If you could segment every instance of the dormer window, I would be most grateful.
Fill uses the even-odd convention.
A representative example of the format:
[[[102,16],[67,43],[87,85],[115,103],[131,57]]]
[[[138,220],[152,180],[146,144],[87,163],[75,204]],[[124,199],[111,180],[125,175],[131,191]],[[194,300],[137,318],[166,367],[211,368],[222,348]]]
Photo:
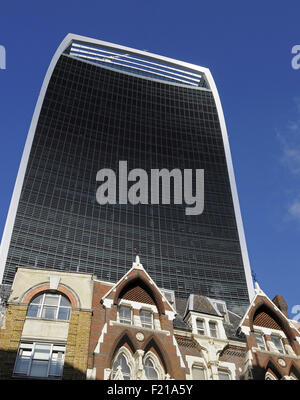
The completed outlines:
[[[197,328],[197,333],[200,335],[205,335],[205,328],[204,321],[199,319],[198,318],[196,322]]]
[[[119,306],[119,311],[118,309],[119,317],[119,322],[126,324],[132,324],[132,312],[131,308],[121,305],[123,306]]]
[[[216,322],[212,321],[209,321],[210,336],[217,338],[218,337],[217,326]]]
[[[283,354],[285,353],[282,341],[280,337],[275,335],[271,335],[271,339],[273,343],[279,352]]]
[[[141,310],[140,312],[140,316],[142,327],[147,328],[153,329],[153,315],[151,311],[145,310]]]

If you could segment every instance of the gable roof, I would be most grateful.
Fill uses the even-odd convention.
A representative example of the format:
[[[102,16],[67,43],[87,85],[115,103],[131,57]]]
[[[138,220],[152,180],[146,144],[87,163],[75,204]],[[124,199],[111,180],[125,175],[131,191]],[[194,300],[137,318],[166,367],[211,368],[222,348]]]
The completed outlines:
[[[135,262],[133,262],[132,266],[127,272],[118,282],[114,284],[108,292],[102,297],[101,301],[104,301],[111,293],[117,289],[120,284],[127,280],[130,275],[131,275],[132,271],[137,270],[142,272],[145,276],[151,285],[154,286],[157,291],[158,291],[162,298],[162,301],[167,303],[170,308],[170,310],[176,314],[176,312],[174,308],[167,299],[156,284],[151,278],[140,262],[140,260],[139,256],[136,256]]]

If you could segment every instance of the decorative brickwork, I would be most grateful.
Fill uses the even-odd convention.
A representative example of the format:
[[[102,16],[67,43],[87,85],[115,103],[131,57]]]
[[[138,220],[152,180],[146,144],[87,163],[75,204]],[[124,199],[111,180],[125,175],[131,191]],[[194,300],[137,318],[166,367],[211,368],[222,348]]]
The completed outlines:
[[[134,286],[126,291],[122,297],[123,299],[140,302],[143,303],[155,305],[155,303],[151,296],[147,293],[145,289],[144,289],[139,285],[135,286]]]
[[[262,311],[263,312],[259,312],[255,317],[253,321],[253,325],[269,328],[279,330],[281,330],[281,328],[277,322],[268,314],[267,313]]]

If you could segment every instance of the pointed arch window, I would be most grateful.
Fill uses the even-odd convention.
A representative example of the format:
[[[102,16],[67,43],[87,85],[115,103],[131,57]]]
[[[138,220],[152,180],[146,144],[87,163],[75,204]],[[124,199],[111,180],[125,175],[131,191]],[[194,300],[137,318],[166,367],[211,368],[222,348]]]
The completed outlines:
[[[147,358],[144,365],[145,375],[148,380],[158,380],[159,378],[158,372],[157,371],[151,359],[149,358]]]
[[[163,368],[157,356],[156,356],[151,350],[146,353],[144,358],[143,361],[144,375],[145,379],[150,380],[158,380],[165,379],[165,373]]]
[[[131,369],[128,363],[128,361],[124,353],[120,353],[117,358],[113,364],[112,373],[112,379],[116,379],[116,380],[120,379],[129,380],[131,379]]]

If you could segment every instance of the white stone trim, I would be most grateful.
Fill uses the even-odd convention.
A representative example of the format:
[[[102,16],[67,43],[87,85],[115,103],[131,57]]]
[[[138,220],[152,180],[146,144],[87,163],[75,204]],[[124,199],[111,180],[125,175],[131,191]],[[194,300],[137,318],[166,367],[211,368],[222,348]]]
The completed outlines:
[[[179,347],[174,335],[173,334],[172,340],[173,338],[173,343],[176,349],[176,353],[180,360],[180,366],[183,368],[185,368],[185,366],[181,353],[179,349]]]
[[[113,300],[111,299],[107,299],[107,298],[103,300],[103,304],[105,308],[111,308],[113,304]]]
[[[102,330],[96,346],[94,352],[94,354],[99,354],[100,352],[100,344],[103,343],[104,339],[104,336],[107,332],[107,324],[106,322]]]
[[[236,367],[234,363],[227,362],[223,361],[219,361],[218,370],[224,370],[224,371],[229,373],[230,377],[230,380],[236,380],[236,372],[235,374]]]
[[[205,359],[202,357],[192,356],[188,355],[186,356],[187,368],[189,369],[189,373],[186,374],[186,380],[193,380],[192,369],[193,365],[198,366],[204,368],[205,380],[211,380],[207,365]]]

